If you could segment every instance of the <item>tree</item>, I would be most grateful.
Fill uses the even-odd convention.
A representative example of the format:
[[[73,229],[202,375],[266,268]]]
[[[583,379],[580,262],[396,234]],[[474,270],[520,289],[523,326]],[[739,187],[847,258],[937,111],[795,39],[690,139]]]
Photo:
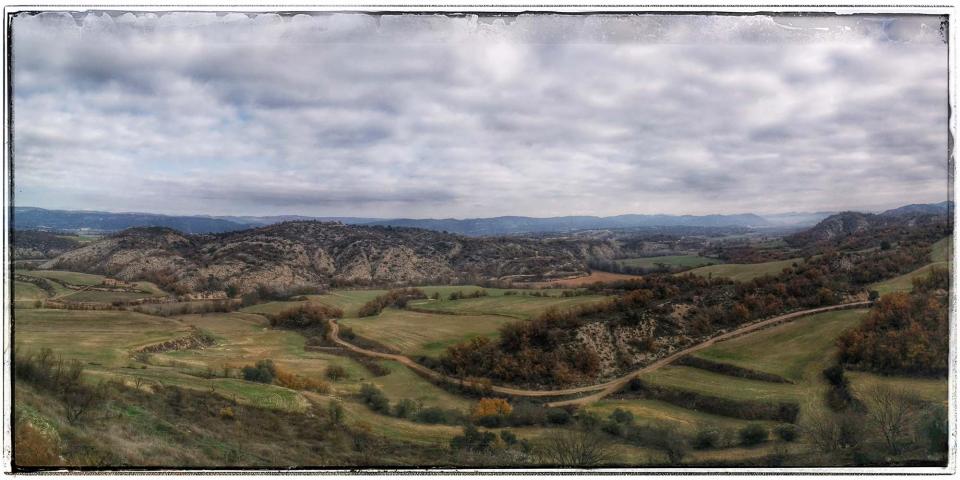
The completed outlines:
[[[870,425],[878,431],[884,440],[890,453],[895,454],[901,452],[901,443],[914,414],[917,400],[909,395],[904,391],[881,385],[877,385],[866,392],[865,399],[867,405],[866,418]]]
[[[512,412],[512,408],[507,400],[500,398],[481,398],[475,406],[472,413],[472,416],[475,420],[487,416],[507,416]]]
[[[605,439],[594,433],[580,430],[564,430],[553,434],[547,438],[542,448],[541,455],[545,463],[559,466],[572,467],[594,467],[610,461],[609,445]]]

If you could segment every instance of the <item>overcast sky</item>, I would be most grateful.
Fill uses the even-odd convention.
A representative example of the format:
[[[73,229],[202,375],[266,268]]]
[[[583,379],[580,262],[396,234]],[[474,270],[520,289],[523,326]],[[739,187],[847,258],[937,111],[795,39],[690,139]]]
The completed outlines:
[[[664,213],[687,214],[875,209],[947,199],[947,52],[937,17],[600,16],[477,17],[332,15],[296,16],[185,13],[121,15],[48,13],[14,19],[15,202],[18,206],[189,214],[295,214],[333,216],[419,217],[555,216],[581,214]]]

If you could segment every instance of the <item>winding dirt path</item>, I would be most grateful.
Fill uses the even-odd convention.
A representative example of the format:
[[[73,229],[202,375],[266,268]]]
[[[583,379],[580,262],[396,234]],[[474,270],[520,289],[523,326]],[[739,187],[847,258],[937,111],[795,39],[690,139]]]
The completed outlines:
[[[788,322],[804,316],[831,311],[866,307],[871,305],[873,301],[861,301],[794,312],[747,325],[709,339],[700,343],[679,351],[625,375],[609,381],[588,386],[551,390],[533,390],[507,387],[494,385],[489,387],[493,392],[517,397],[545,397],[574,395],[582,393],[596,392],[591,395],[569,400],[550,402],[547,406],[581,405],[594,402],[620,390],[636,376],[654,371],[666,366],[684,356],[709,347],[718,342],[727,340],[775,325]],[[458,385],[478,386],[457,378],[445,375],[424,366],[405,356],[364,349],[339,338],[339,325],[331,319],[329,336],[331,341],[351,351],[370,357],[395,361],[404,365],[431,378]]]

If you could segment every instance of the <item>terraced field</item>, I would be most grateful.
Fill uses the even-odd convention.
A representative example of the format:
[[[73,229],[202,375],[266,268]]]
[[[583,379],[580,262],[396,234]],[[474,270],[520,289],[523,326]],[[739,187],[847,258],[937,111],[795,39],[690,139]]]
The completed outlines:
[[[683,273],[691,273],[702,276],[723,277],[742,282],[751,280],[764,275],[775,275],[780,273],[783,269],[792,265],[793,263],[802,262],[802,258],[795,258],[786,260],[767,262],[752,264],[723,264],[713,265],[697,268]]]
[[[810,366],[814,365],[833,351],[835,339],[844,331],[857,325],[866,315],[867,310],[844,310],[814,315],[774,328],[764,330],[745,336],[718,343],[707,349],[697,352],[693,356],[773,374],[795,381],[802,381],[809,373]]]
[[[430,356],[439,356],[448,346],[477,336],[496,337],[500,326],[515,320],[501,315],[454,315],[413,312],[408,310],[386,309],[381,314],[374,317],[344,319],[339,323],[354,330],[356,334],[383,344],[409,356],[425,355]]]

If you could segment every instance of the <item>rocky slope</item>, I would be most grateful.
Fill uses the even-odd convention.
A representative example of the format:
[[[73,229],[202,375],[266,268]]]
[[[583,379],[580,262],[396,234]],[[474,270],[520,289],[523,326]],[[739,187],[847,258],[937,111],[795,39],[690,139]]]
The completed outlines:
[[[46,263],[42,267],[102,273],[128,280],[143,279],[157,280],[179,289],[196,291],[222,289],[231,284],[241,291],[251,291],[261,284],[281,289],[335,283],[389,284],[461,280],[499,279],[503,280],[546,279],[586,274],[585,248],[571,243],[509,238],[472,238],[421,229],[351,225],[308,221],[282,223],[254,229],[211,235],[187,235],[168,228],[141,228],[131,229],[64,254]]]
[[[80,246],[80,242],[54,233],[31,230],[14,230],[12,233],[12,259],[16,260],[31,259],[38,259],[51,258],[76,248]]]

